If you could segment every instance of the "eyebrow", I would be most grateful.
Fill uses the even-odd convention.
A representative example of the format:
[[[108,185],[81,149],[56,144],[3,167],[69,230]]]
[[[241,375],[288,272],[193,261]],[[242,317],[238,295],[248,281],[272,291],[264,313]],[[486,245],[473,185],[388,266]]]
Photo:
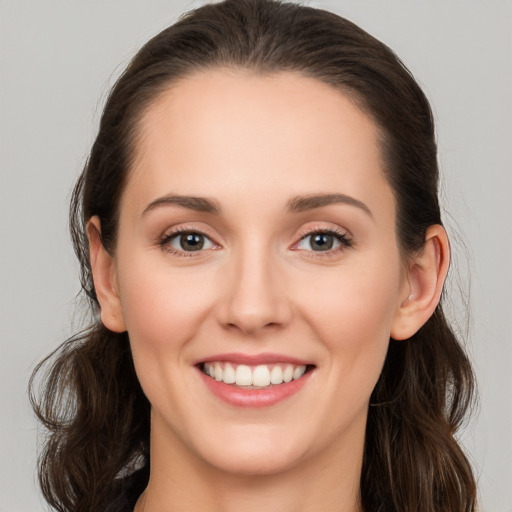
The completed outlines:
[[[221,213],[221,208],[217,201],[209,198],[202,197],[188,196],[174,194],[170,194],[165,196],[158,198],[150,203],[143,211],[142,216],[144,216],[151,211],[163,206],[176,205],[188,209],[200,212],[218,215]]]
[[[302,212],[335,204],[344,204],[359,208],[373,218],[372,213],[368,206],[361,201],[345,194],[336,193],[334,194],[316,194],[304,196],[298,196],[291,199],[287,204],[287,210],[296,213]],[[174,194],[170,194],[153,200],[144,210],[142,216],[157,208],[170,205],[174,205],[200,212],[220,215],[221,211],[221,207],[217,201],[213,199],[204,197],[188,196]]]
[[[334,204],[344,204],[356,207],[362,210],[371,217],[373,218],[373,214],[366,204],[357,199],[347,195],[338,193],[332,194],[316,194],[305,196],[298,196],[292,199],[288,202],[287,209],[292,212],[302,212],[317,208]]]

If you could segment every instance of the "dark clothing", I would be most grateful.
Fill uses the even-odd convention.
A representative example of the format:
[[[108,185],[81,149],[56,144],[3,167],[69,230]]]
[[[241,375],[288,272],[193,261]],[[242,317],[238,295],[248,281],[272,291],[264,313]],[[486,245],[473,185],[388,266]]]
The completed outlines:
[[[103,512],[133,512],[134,508],[139,497],[143,492],[147,485],[149,478],[149,467],[147,466],[136,471],[127,477],[117,480],[114,488],[112,498],[110,502]]]

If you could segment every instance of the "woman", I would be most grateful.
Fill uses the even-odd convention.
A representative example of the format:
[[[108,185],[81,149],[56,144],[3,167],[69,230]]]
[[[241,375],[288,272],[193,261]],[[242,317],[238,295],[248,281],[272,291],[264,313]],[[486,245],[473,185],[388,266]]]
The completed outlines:
[[[454,436],[471,402],[473,378],[469,362],[443,316],[440,300],[449,263],[449,244],[441,221],[437,196],[438,176],[433,122],[428,102],[411,75],[388,48],[348,21],[324,11],[266,0],[229,0],[192,12],[145,44],[110,92],[90,158],[72,196],[71,226],[76,251],[82,266],[82,285],[98,315],[91,327],[62,346],[49,369],[47,388],[35,410],[50,432],[40,464],[41,487],[49,504],[61,511],[259,510],[300,511],[475,511],[475,484],[472,471]]]

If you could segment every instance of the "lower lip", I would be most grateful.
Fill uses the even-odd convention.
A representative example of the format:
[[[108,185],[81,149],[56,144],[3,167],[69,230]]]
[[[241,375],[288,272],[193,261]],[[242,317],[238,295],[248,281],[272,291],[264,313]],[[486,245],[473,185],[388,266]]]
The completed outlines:
[[[271,406],[276,404],[286,399],[299,392],[308,381],[312,371],[306,372],[303,376],[296,380],[262,389],[245,389],[216,380],[206,375],[199,368],[198,371],[204,382],[212,393],[227,404],[238,407],[251,407],[253,408]]]

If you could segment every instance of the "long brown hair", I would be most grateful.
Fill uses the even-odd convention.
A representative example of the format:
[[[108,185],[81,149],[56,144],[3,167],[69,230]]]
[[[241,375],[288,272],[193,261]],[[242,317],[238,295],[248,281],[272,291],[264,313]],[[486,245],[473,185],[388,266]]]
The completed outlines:
[[[397,205],[397,232],[402,253],[409,255],[423,246],[426,228],[441,221],[438,194],[438,173],[434,127],[429,103],[409,71],[389,48],[346,19],[325,11],[272,0],[229,0],[194,10],[153,38],[140,50],[114,86],[105,105],[98,134],[84,170],[75,187],[71,205],[71,233],[81,268],[81,284],[95,314],[99,310],[89,263],[86,224],[94,214],[101,219],[103,245],[111,254],[115,252],[119,202],[129,173],[140,117],[157,96],[175,81],[200,69],[223,66],[248,68],[258,73],[292,70],[331,85],[352,98],[379,126],[386,176],[394,191]],[[391,341],[385,365],[371,398],[360,488],[361,502],[366,512],[469,512],[475,510],[475,481],[469,464],[454,436],[472,403],[474,380],[470,363],[444,317],[441,303],[426,324],[409,341]],[[120,511],[132,506],[147,482],[149,474],[149,404],[139,385],[132,362],[128,335],[109,332],[97,318],[87,330],[72,338],[37,367],[30,383],[34,392],[34,376],[43,374],[47,382],[39,397],[31,394],[36,413],[49,432],[40,460],[39,474],[42,491],[50,506],[61,512]]]

